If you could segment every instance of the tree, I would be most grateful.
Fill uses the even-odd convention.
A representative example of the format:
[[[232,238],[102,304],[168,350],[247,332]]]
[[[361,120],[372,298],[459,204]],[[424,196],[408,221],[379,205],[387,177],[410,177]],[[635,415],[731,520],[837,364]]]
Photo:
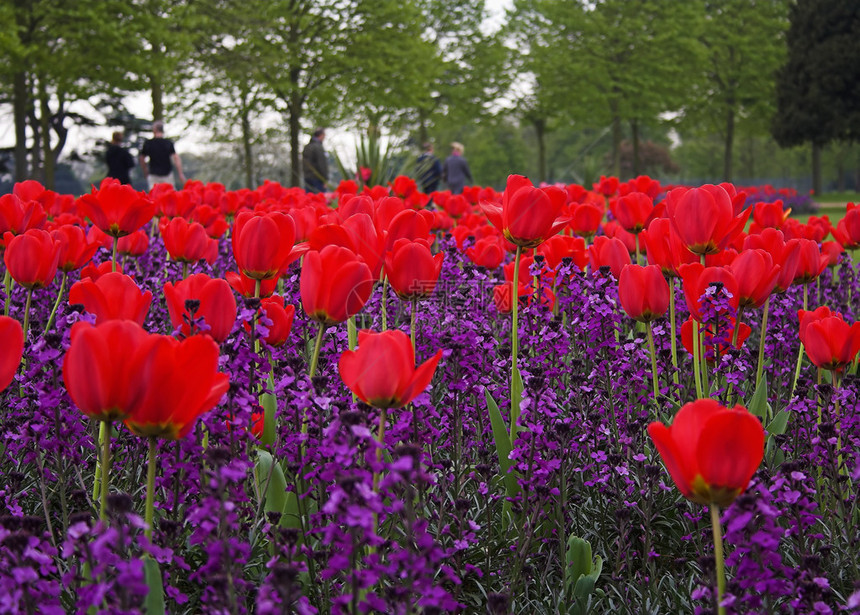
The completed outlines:
[[[738,132],[763,133],[772,114],[776,71],[783,61],[785,50],[784,36],[787,25],[787,0],[704,0],[704,28],[701,32],[701,41],[705,48],[707,60],[699,79],[689,93],[689,103],[683,107],[683,118],[687,125],[696,127],[699,133],[720,133],[723,140],[723,181],[732,181],[734,144]]]
[[[3,5],[4,17],[8,17],[13,26],[0,40],[0,80],[11,87],[16,140],[15,153],[16,181],[38,175],[49,188],[53,185],[56,162],[65,145],[68,132],[67,120],[84,123],[93,121],[88,118],[70,113],[69,107],[74,101],[87,100],[97,95],[114,94],[129,86],[128,72],[135,69],[137,60],[135,38],[130,35],[130,16],[127,4],[118,0],[96,0],[84,3],[71,0],[34,0]],[[32,139],[28,149],[28,129]]]
[[[777,77],[776,96],[777,111],[772,124],[772,134],[780,146],[785,147],[811,142],[813,154],[813,191],[821,193],[821,174],[820,151],[826,145],[835,141],[855,142],[860,140],[860,108],[856,105],[860,97],[860,4],[835,0],[799,0],[791,9],[788,36],[788,58]]]
[[[690,77],[696,72],[701,51],[695,35],[699,23],[692,3],[661,0],[601,0],[594,2],[582,0],[524,0],[519,4],[527,4],[540,15],[545,41],[535,49],[539,61],[533,64],[543,75],[537,80],[546,91],[544,99],[564,105],[564,113],[573,120],[590,125],[612,125],[613,173],[620,174],[620,151],[623,124],[629,123],[633,134],[634,152],[638,152],[638,134],[642,123],[657,123],[660,113],[680,108],[689,89]]]

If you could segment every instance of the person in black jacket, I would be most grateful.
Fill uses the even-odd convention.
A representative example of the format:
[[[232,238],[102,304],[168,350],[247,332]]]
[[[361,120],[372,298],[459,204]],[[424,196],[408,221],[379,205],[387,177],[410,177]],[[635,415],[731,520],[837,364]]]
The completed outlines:
[[[434,147],[432,143],[428,142],[423,145],[424,152],[416,159],[416,172],[418,177],[418,181],[421,191],[428,194],[437,190],[442,176],[442,166],[440,161],[434,154]]]
[[[325,137],[325,130],[322,128],[317,128],[313,133],[312,138],[303,150],[302,161],[305,186],[306,191],[313,193],[320,193],[325,191],[325,186],[328,179],[328,165],[325,151],[323,147],[323,141]]]
[[[105,159],[108,168],[107,177],[115,178],[123,184],[131,184],[130,175],[130,169],[134,167],[134,159],[128,149],[122,145],[124,134],[118,131],[113,133],[112,137],[112,141],[105,155]]]
[[[153,138],[145,141],[140,153],[140,160],[141,168],[148,181],[150,190],[155,184],[166,183],[173,185],[174,181],[173,171],[175,167],[181,184],[185,185],[186,179],[183,173],[181,161],[171,140],[164,137],[163,121],[157,120],[152,124]]]

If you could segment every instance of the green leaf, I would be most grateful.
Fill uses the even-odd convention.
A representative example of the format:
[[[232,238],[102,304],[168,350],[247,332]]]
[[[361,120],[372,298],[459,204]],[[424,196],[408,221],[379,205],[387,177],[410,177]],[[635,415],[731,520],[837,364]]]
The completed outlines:
[[[568,541],[568,547],[566,555],[566,568],[565,573],[568,586],[571,587],[578,584],[580,577],[588,575],[591,573],[593,565],[592,558],[592,551],[590,543],[587,541],[575,536],[571,536]]]
[[[255,467],[255,478],[261,499],[264,503],[264,512],[276,512],[281,514],[280,526],[301,529],[301,522],[296,492],[287,492],[285,476],[281,467],[267,451],[258,450],[258,458]]]
[[[505,482],[507,495],[512,496],[519,493],[519,486],[516,481],[516,475],[508,471],[513,463],[509,458],[512,447],[505,422],[496,403],[486,388],[485,390],[485,396],[488,408],[497,454],[501,470],[501,474]]]
[[[518,421],[520,414],[520,409],[522,398],[522,393],[524,389],[522,378],[518,367],[514,366],[512,370],[511,393],[511,416],[510,441],[514,442],[518,427]]]
[[[762,373],[762,377],[756,388],[752,398],[747,407],[749,412],[765,420],[768,412],[768,396],[766,375]]]
[[[775,416],[773,420],[767,425],[767,430],[769,437],[785,433],[789,416],[789,412],[785,410],[780,410]]]
[[[144,601],[144,609],[147,615],[163,615],[165,612],[163,582],[158,562],[146,555],[144,562],[145,581],[149,589],[146,597]]]
[[[270,393],[264,393],[259,396],[259,401],[264,411],[264,424],[263,433],[260,440],[263,445],[270,446],[275,443],[276,435],[276,429],[275,416],[277,405],[277,400],[274,394]],[[270,373],[268,379],[268,386],[270,390],[274,391],[274,383],[272,373]]]

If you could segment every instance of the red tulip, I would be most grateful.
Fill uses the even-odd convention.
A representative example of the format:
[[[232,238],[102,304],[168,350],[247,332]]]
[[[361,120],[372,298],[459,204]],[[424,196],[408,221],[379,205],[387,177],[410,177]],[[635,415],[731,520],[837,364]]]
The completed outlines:
[[[420,211],[410,210],[403,210],[395,215],[384,229],[387,233],[386,246],[386,250],[391,250],[395,242],[400,239],[408,239],[413,240],[420,239],[432,244],[433,238],[430,233],[431,224],[433,217],[431,213],[425,210]]]
[[[204,332],[220,344],[228,337],[236,320],[237,304],[229,284],[223,279],[210,277],[202,272],[190,276],[174,285],[168,282],[164,285],[163,289],[173,329],[180,329],[182,335],[186,337],[192,336],[190,321],[186,304],[187,300],[199,300],[199,307],[193,315],[195,319],[202,317],[209,329]]]
[[[501,207],[492,202],[482,202],[481,207],[494,226],[501,231],[507,240],[518,246],[526,248],[534,248],[555,234],[569,222],[569,217],[560,217],[566,202],[566,193],[557,187],[535,188],[528,178],[517,175],[509,175],[504,193]]]
[[[778,200],[769,203],[763,202],[756,203],[753,208],[753,219],[760,229],[769,228],[780,228],[790,215],[791,208],[783,209],[783,200]]]
[[[300,292],[304,309],[309,318],[328,325],[344,321],[361,310],[368,299],[373,288],[374,280],[368,267],[356,254],[346,248],[330,245],[319,251],[311,251],[306,254],[300,277]]]
[[[63,225],[51,231],[51,235],[59,247],[58,269],[67,273],[81,268],[89,262],[100,246],[96,243],[87,242],[86,234],[80,226]]]
[[[783,234],[779,229],[765,228],[760,234],[747,236],[743,246],[744,250],[757,249],[762,249],[772,256],[774,264],[780,266],[773,292],[784,293],[793,283],[799,260],[799,251],[800,247],[799,240],[795,239],[785,242]]]
[[[256,285],[258,281],[250,278],[241,273],[232,272],[228,272],[224,275],[226,280],[234,291],[247,298],[253,298],[255,294]],[[259,297],[268,297],[272,295],[277,288],[278,282],[277,278],[259,281],[260,285]]]
[[[735,216],[732,198],[722,186],[704,185],[698,188],[689,189],[679,188],[672,191],[666,197],[667,213],[681,239],[689,250],[697,254],[714,254],[726,247],[744,228],[750,213],[749,209]]]
[[[833,233],[835,238],[839,240],[845,249],[855,249],[860,246],[860,206],[848,202],[846,206],[846,215],[837,223],[837,228]]]
[[[601,236],[595,238],[594,242],[589,248],[589,254],[591,267],[593,272],[604,266],[609,266],[613,276],[617,279],[620,277],[621,271],[625,265],[631,264],[630,252],[620,239]]]
[[[712,399],[702,399],[685,405],[678,411],[671,426],[667,427],[659,422],[651,422],[648,431],[677,487],[686,498],[699,504],[726,506],[745,490],[752,476],[762,461],[764,449],[764,430],[759,420],[739,404],[730,410]]]
[[[466,255],[475,265],[489,269],[495,269],[499,267],[504,260],[505,252],[504,246],[499,237],[484,237],[476,241],[474,246],[466,249]]]
[[[396,196],[403,198],[407,198],[415,192],[417,191],[417,185],[415,180],[406,176],[398,175],[391,184],[392,193]]]
[[[38,229],[29,229],[25,233],[13,237],[10,232],[5,236],[6,248],[4,255],[4,260],[9,273],[18,284],[27,288],[43,288],[49,286],[53,281],[58,267],[60,246],[48,232]]]
[[[190,222],[180,217],[175,217],[159,228],[165,248],[172,259],[181,262],[193,263],[204,259],[211,265],[218,257],[218,242],[207,234],[206,229],[198,222]]]
[[[217,345],[208,337],[196,336],[180,341],[170,336],[152,335],[151,348],[143,377],[146,387],[144,397],[125,418],[125,424],[136,435],[144,437],[157,437],[173,440],[183,438],[190,432],[199,416],[212,409],[226,392],[229,386],[229,376],[218,371],[219,350]]]
[[[637,240],[636,235],[625,230],[616,221],[611,221],[604,223],[603,230],[606,237],[615,238],[621,240],[631,255],[636,254],[636,244]]]
[[[739,306],[752,307],[761,307],[770,295],[776,284],[781,267],[774,263],[770,254],[763,249],[746,249],[736,256],[729,267],[738,283]]]
[[[268,330],[266,334],[263,338],[266,343],[272,346],[278,347],[283,345],[287,340],[289,336],[294,318],[296,308],[292,305],[285,305],[285,299],[277,295],[268,298],[262,299],[260,310],[265,313],[266,318],[272,321],[272,324],[268,326]]]
[[[818,244],[815,240],[807,239],[798,239],[798,264],[795,272],[794,283],[799,284],[807,284],[816,280],[828,265],[828,259],[826,255],[822,255]]]
[[[407,239],[400,239],[394,245],[386,257],[385,270],[390,282],[392,290],[403,300],[416,300],[430,296],[435,288],[441,271],[443,256],[441,252],[433,255],[427,242],[419,240],[411,241]]]
[[[536,250],[537,253],[545,257],[548,267],[553,271],[557,271],[563,258],[567,257],[571,258],[574,264],[582,271],[584,271],[589,261],[588,254],[586,250],[585,240],[581,237],[574,237],[563,235],[555,235],[539,246]]]
[[[113,263],[110,261],[106,261],[98,264],[98,265],[91,263],[83,267],[81,271],[81,280],[89,279],[96,280],[108,273],[113,272]],[[123,273],[122,267],[117,262],[116,267],[116,273]]]
[[[802,328],[801,340],[812,363],[820,368],[832,371],[839,371],[852,362],[860,350],[860,320],[850,325],[844,321],[841,314],[836,313],[822,318],[810,318],[805,324],[801,315]]]
[[[406,334],[398,330],[391,330],[380,333],[364,330],[358,333],[358,349],[348,350],[341,355],[339,362],[339,372],[344,382],[355,395],[367,404],[380,408],[395,408],[404,406],[426,389],[432,378],[442,354],[441,349],[431,358],[416,368],[412,343]]]
[[[83,322],[76,323],[71,329],[71,343],[63,361],[63,377],[65,385],[75,405],[87,416],[96,420],[110,421],[126,418],[152,390],[147,377],[147,367],[154,349],[153,345],[154,337],[148,334],[135,322],[111,320],[96,326]]]
[[[660,267],[655,265],[643,266],[630,264],[623,267],[619,280],[619,298],[623,309],[631,318],[643,322],[650,322],[664,315],[669,305],[669,286],[661,271]]]
[[[633,192],[610,201],[610,208],[614,217],[625,231],[636,234],[643,230],[654,215],[655,209],[652,198],[642,192]]]
[[[837,312],[832,312],[828,306],[821,306],[812,311],[798,310],[799,328],[799,337],[803,343],[805,339],[806,329],[810,323],[834,316],[841,317],[841,315]]]
[[[96,325],[112,320],[130,320],[142,326],[146,318],[152,299],[152,294],[148,289],[143,293],[131,277],[118,272],[109,272],[94,280],[90,278],[84,278],[72,285],[69,294],[69,304],[83,304],[86,311],[96,316]]]
[[[21,234],[32,228],[42,228],[45,223],[47,216],[41,204],[34,200],[24,201],[14,194],[7,194],[0,197],[0,251],[4,248],[7,240],[5,238],[6,233],[17,235]]]
[[[827,256],[827,266],[832,268],[839,264],[840,257],[845,251],[838,241],[826,241],[821,244],[820,248],[822,255]]]
[[[149,238],[146,232],[142,230],[139,230],[122,237],[117,240],[117,252],[127,256],[137,257],[143,255],[149,247]]]
[[[571,213],[572,217],[569,223],[569,227],[576,235],[587,238],[593,236],[598,230],[603,219],[604,211],[602,207],[592,203],[583,203],[571,206]]]
[[[702,306],[701,299],[710,285],[715,283],[722,284],[730,294],[729,304],[736,310],[739,306],[739,293],[738,282],[730,269],[722,267],[704,267],[698,263],[694,263],[681,266],[679,270],[681,275],[686,301],[691,316],[701,322],[702,318],[701,310]]]
[[[601,175],[600,180],[598,184],[593,184],[593,189],[607,197],[613,196],[618,191],[619,183],[619,179],[612,176],[608,177]]]
[[[0,392],[6,389],[12,381],[18,369],[23,355],[24,339],[22,326],[16,319],[0,315],[0,352]]]
[[[146,224],[153,218],[155,211],[155,204],[143,193],[135,191],[131,186],[121,184],[117,179],[105,178],[97,191],[94,186],[90,194],[85,194],[78,199],[76,204],[79,212],[105,233],[116,238],[129,234],[139,229]]]
[[[640,242],[644,242],[648,262],[653,265],[659,265],[666,276],[679,276],[678,269],[682,264],[698,262],[700,258],[689,251],[680,239],[668,218],[656,218],[640,236]]]
[[[718,358],[725,354],[733,342],[736,322],[734,318],[728,318],[720,321],[721,330],[715,330],[713,323],[700,324],[700,334],[704,335],[702,342],[705,358],[708,364],[714,364]],[[689,354],[694,355],[693,344],[693,318],[688,318],[682,325],[680,330],[682,343]],[[738,337],[733,346],[739,350],[751,333],[751,327],[742,322],[738,331]]]
[[[248,277],[257,280],[265,280],[279,277],[291,262],[301,254],[294,250],[295,227],[291,218],[279,212],[266,214],[243,211],[236,217],[232,238],[233,253],[239,270]]]

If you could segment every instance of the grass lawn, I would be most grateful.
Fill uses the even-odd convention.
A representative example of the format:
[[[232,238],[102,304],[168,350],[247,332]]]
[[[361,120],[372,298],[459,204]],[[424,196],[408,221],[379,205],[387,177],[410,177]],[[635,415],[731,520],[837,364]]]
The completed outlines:
[[[856,192],[831,192],[829,193],[824,193],[818,196],[814,197],[814,200],[822,206],[825,206],[832,203],[835,204],[844,204],[849,202],[856,203],[860,202],[860,193]]]
[[[819,205],[818,211],[814,214],[807,213],[801,214],[792,214],[791,217],[796,219],[803,223],[807,223],[811,215],[815,215],[819,217],[827,215],[834,226],[843,218],[846,212],[845,201],[838,204],[818,201]]]

